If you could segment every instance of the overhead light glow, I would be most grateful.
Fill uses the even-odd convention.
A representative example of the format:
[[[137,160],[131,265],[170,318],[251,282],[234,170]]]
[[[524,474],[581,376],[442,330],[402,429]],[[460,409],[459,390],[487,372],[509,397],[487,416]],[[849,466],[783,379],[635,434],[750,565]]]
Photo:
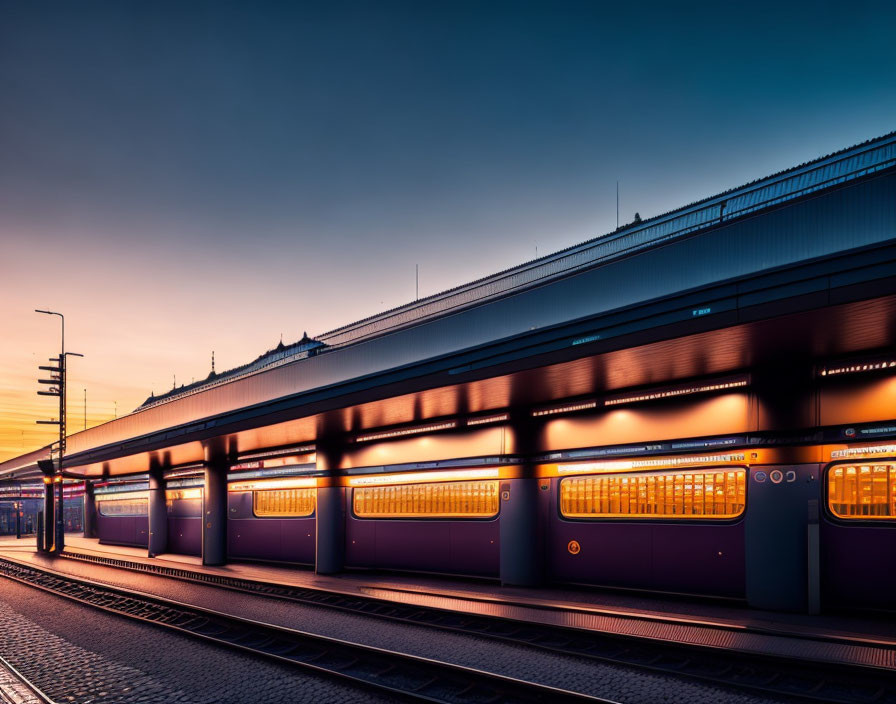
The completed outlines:
[[[594,401],[586,402],[566,405],[552,408],[533,411],[531,416],[537,417],[553,415],[591,409],[596,408],[598,402]]]
[[[693,385],[651,392],[644,392],[613,397],[604,400],[604,406],[611,406],[670,398],[679,396],[725,390],[744,387],[748,385],[748,380],[745,378],[733,380]]]
[[[455,428],[458,424],[454,421],[450,421],[426,426],[421,426],[367,434],[355,437],[355,442],[362,442],[385,439],[432,432]]]
[[[844,374],[890,369],[896,370],[896,360],[880,361],[836,366],[822,367],[819,371],[819,375],[823,377]]]
[[[163,475],[166,480],[187,477],[200,476],[204,473],[204,469],[198,466],[197,467],[174,470],[167,472]]]
[[[837,450],[831,452],[831,459],[855,457],[862,457],[870,455],[896,455],[896,445],[892,444],[885,445],[865,447],[848,448]]]
[[[715,464],[738,462],[742,462],[746,459],[744,453],[730,453],[732,454],[679,457],[602,461],[562,465],[558,466],[558,474],[605,473],[640,469]]]
[[[138,499],[143,499],[147,498],[149,494],[147,490],[142,491],[122,492],[115,492],[99,494],[96,495],[96,500],[97,502],[117,500]]]
[[[290,455],[307,454],[315,451],[315,444],[305,445],[292,447],[275,450],[256,452],[249,452],[239,455],[239,461],[279,457]]]
[[[348,480],[349,486],[363,486],[395,484],[424,483],[481,479],[495,479],[499,477],[499,468],[482,468],[478,469],[418,472],[402,474],[381,474],[350,477]]]
[[[486,424],[507,421],[510,416],[506,413],[502,414],[475,418],[473,418],[466,421],[466,426],[473,426]]]
[[[228,484],[228,491],[232,492],[270,490],[283,489],[315,488],[317,484],[316,478],[284,478],[282,479],[262,479],[232,482]]]
[[[202,489],[197,487],[197,488],[166,490],[166,500],[173,500],[202,499]]]

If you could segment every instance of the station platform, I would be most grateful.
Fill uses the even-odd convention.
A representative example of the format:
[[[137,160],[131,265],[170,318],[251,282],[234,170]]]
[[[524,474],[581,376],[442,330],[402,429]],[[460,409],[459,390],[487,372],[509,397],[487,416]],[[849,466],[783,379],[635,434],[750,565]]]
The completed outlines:
[[[167,553],[151,559],[143,548],[102,545],[95,539],[66,535],[66,552],[74,563],[84,558],[100,558],[105,566],[137,570],[152,567],[156,575],[207,582],[216,577],[235,579],[266,585],[315,590],[391,602],[608,634],[768,655],[896,671],[896,618],[878,614],[833,614],[813,615],[759,611],[735,603],[561,587],[523,588],[500,586],[493,582],[415,574],[401,575],[377,572],[350,572],[338,575],[319,575],[307,568],[257,563],[234,563],[217,567],[201,565],[201,558]],[[0,538],[0,555],[30,562],[36,554],[33,539]]]

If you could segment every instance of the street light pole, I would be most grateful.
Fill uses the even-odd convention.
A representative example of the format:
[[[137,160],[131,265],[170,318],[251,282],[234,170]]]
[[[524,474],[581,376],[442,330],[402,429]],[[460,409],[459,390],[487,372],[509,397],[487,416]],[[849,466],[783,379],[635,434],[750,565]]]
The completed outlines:
[[[84,357],[81,353],[65,352],[64,315],[54,311],[35,309],[37,313],[59,316],[61,321],[61,350],[58,360],[51,359],[50,361],[58,361],[58,367],[41,367],[39,368],[58,373],[58,377],[39,381],[49,384],[56,384],[56,388],[45,392],[38,391],[39,395],[59,395],[59,419],[55,422],[59,427],[58,454],[58,464],[51,479],[47,484],[53,483],[47,488],[52,492],[53,503],[54,525],[53,529],[47,526],[48,538],[52,533],[52,551],[59,553],[64,549],[64,543],[63,466],[66,438],[66,409],[67,403],[66,362],[67,356],[73,356]],[[46,547],[49,552],[51,540],[47,540]],[[55,421],[36,421],[45,424]]]

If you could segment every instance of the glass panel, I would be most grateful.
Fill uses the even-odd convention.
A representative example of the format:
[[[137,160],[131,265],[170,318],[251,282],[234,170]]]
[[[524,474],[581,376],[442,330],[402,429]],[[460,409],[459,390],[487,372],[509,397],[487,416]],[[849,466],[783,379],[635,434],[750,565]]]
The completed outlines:
[[[253,508],[255,516],[303,517],[311,516],[315,511],[316,493],[316,488],[265,490],[253,492]]]
[[[396,485],[381,487],[362,487],[353,489],[353,509],[356,516],[363,518],[449,518],[489,518],[498,514],[498,481],[477,481],[473,482],[449,482],[425,484]]]
[[[560,483],[560,504],[561,516],[573,518],[614,518],[633,517],[705,519],[730,519],[741,515],[745,509],[746,469],[719,469],[634,473],[605,474],[563,478]]]
[[[877,520],[896,519],[896,463],[883,463],[879,462],[857,465],[840,465],[833,467],[828,471],[827,498],[830,511],[839,518],[868,520]]]

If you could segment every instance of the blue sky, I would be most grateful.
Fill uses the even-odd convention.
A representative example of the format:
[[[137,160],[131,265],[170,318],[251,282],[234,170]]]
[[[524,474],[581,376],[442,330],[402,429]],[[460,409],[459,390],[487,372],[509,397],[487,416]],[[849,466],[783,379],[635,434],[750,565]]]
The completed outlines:
[[[221,368],[241,364],[283,339],[330,329],[414,298],[414,266],[420,264],[420,295],[430,294],[603,233],[615,228],[615,184],[620,181],[622,222],[653,215],[896,128],[896,6],[892,3],[530,3],[14,2],[0,0],[0,312],[11,333],[0,348],[0,374],[15,380],[25,373],[24,353],[41,355],[53,337],[30,311],[39,306],[66,308],[72,338],[91,352],[83,363],[84,385],[96,389],[97,417],[115,396],[125,406],[180,379],[205,376],[212,348]]]

